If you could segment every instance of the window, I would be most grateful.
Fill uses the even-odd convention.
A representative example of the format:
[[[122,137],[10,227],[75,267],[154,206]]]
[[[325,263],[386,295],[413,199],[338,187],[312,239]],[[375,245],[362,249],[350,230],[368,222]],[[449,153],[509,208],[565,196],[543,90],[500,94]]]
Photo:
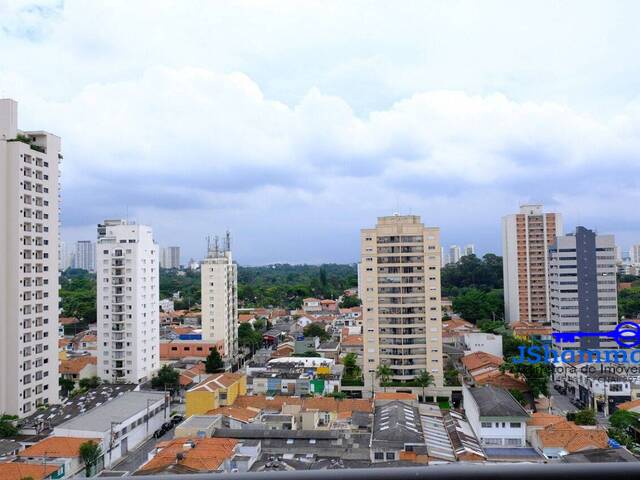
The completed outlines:
[[[521,423],[519,422],[511,422],[510,424],[510,428],[519,428],[521,427]]]
[[[387,452],[386,455],[386,459],[389,460],[395,460],[395,453],[393,452]]]
[[[374,455],[374,459],[377,460],[384,460],[384,453],[382,452],[375,452]]]
[[[490,422],[481,422],[481,427],[484,428],[490,428],[492,427],[492,423]]]

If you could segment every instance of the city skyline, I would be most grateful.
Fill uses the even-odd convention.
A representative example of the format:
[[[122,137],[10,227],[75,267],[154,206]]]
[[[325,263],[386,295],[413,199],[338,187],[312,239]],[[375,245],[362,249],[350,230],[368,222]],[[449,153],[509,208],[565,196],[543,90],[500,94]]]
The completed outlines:
[[[241,264],[351,262],[358,258],[358,219],[398,213],[420,215],[427,224],[441,226],[444,246],[472,240],[480,253],[500,250],[499,219],[521,203],[541,203],[562,214],[569,229],[582,225],[615,235],[621,245],[637,244],[640,234],[634,218],[640,168],[635,151],[639,135],[632,126],[639,118],[635,88],[640,72],[631,57],[636,32],[625,19],[640,6],[632,3],[604,7],[592,2],[566,2],[551,9],[494,2],[480,8],[467,1],[464,6],[419,2],[410,8],[390,10],[380,3],[366,4],[367,18],[361,19],[362,3],[340,4],[341,20],[336,26],[333,13],[338,3],[320,2],[296,9],[253,2],[196,9],[177,4],[170,12],[135,2],[117,13],[102,4],[44,2],[34,9],[12,3],[0,5],[0,52],[5,60],[0,68],[0,95],[18,100],[25,129],[47,125],[64,139],[65,160],[62,178],[62,239],[70,244],[77,239],[91,239],[96,224],[105,218],[132,218],[153,226],[160,245],[181,245],[185,258],[204,258],[208,231],[236,231],[235,257]],[[545,26],[544,39],[515,29],[524,14],[532,26]],[[87,13],[101,20],[101,32],[86,28],[82,21]],[[246,18],[259,27],[246,36],[236,24]],[[576,18],[571,43],[566,43],[566,17]],[[195,35],[184,37],[176,33],[186,24]],[[45,81],[34,64],[50,70]],[[262,250],[253,249],[254,239],[261,238]],[[297,49],[281,56],[285,44]],[[545,82],[536,71],[550,73]],[[191,235],[182,239],[187,224]]]

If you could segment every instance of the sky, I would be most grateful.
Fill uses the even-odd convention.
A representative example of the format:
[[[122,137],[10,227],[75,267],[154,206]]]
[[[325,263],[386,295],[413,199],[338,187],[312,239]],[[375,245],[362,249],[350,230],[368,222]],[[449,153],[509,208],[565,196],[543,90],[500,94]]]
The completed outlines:
[[[47,130],[62,137],[62,237],[67,243],[95,237],[95,225],[107,218],[128,218],[152,226],[158,244],[182,246],[183,262],[206,254],[206,237],[231,231],[234,257],[240,264],[355,262],[359,257],[359,229],[375,226],[376,217],[395,213],[420,215],[425,225],[441,227],[443,245],[474,243],[479,253],[500,252],[500,218],[526,203],[544,203],[546,210],[563,213],[566,232],[578,224],[614,235],[623,250],[640,241],[640,37],[638,33],[639,1],[393,1],[356,0],[136,1],[0,1],[0,96],[18,100],[20,129]]]

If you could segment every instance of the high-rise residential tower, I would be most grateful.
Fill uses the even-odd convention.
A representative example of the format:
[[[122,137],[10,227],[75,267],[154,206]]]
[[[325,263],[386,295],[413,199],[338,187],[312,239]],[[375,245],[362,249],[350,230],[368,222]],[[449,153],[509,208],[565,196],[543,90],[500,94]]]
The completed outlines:
[[[452,245],[449,249],[449,263],[457,263],[460,259],[462,255],[461,253],[461,249],[460,247],[456,245]]]
[[[17,101],[0,98],[0,412],[24,417],[36,411],[37,406],[56,403],[58,399],[58,293],[59,241],[59,163],[62,158],[60,138],[44,131],[20,131],[17,127]]]
[[[632,245],[629,252],[630,262],[635,265],[640,265],[640,244],[634,244],[636,245]]]
[[[594,231],[578,226],[574,234],[559,236],[550,248],[549,273],[551,313],[552,328],[554,332],[607,332],[615,329],[618,321],[615,251],[614,235],[597,235]],[[595,337],[580,337],[576,342],[566,343],[555,343],[557,349],[572,349],[617,348],[615,340]]]
[[[424,370],[434,375],[436,386],[442,386],[443,378],[440,272],[441,253],[439,228],[423,226],[418,215],[379,217],[376,227],[361,230],[361,299],[363,303],[363,322],[364,342],[363,371],[365,383],[370,389],[379,364],[390,366],[393,381],[404,381],[413,379]]]
[[[223,248],[219,248],[217,237],[213,245],[210,245],[207,257],[201,262],[201,288],[202,330],[203,340],[223,344],[224,351],[220,353],[228,360],[232,361],[238,354],[238,339],[237,335],[238,327],[237,292],[237,266],[233,263],[228,232]]]
[[[475,248],[474,244],[469,244],[464,247],[463,254],[464,256],[475,255]]]
[[[149,380],[159,367],[159,284],[158,247],[154,242],[151,226],[133,224],[123,220],[107,220],[98,226],[97,255],[97,292],[98,374],[101,379],[110,382],[128,382],[139,383]]]
[[[170,269],[176,269],[180,268],[180,247],[174,246],[169,247],[165,247],[161,249],[160,264],[161,268]]]
[[[95,272],[96,266],[96,245],[94,242],[87,240],[77,241],[75,248],[74,263],[74,268],[86,270],[90,272]]]
[[[562,221],[559,213],[543,213],[543,205],[521,205],[519,213],[505,216],[502,221],[503,270],[505,313],[507,322],[514,323],[521,321],[544,323],[550,322],[550,309],[548,297],[548,248],[555,240],[555,235],[562,235]]]

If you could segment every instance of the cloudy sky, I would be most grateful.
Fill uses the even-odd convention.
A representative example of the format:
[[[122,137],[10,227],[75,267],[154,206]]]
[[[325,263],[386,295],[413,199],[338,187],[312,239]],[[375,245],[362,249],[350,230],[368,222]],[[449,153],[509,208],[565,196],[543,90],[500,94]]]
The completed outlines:
[[[105,218],[128,217],[152,225],[159,244],[183,246],[183,260],[203,257],[207,235],[232,230],[235,257],[241,264],[345,262],[357,261],[359,229],[374,225],[377,216],[395,212],[420,214],[426,224],[441,226],[444,245],[474,243],[480,252],[500,251],[500,217],[524,202],[541,202],[564,215],[567,231],[578,224],[615,234],[623,249],[640,241],[640,37],[638,30],[640,3],[633,1],[373,1],[341,0],[161,1],[0,1],[0,96],[18,99],[21,129],[46,129],[63,137],[63,238],[69,242],[95,237],[95,224]]]

